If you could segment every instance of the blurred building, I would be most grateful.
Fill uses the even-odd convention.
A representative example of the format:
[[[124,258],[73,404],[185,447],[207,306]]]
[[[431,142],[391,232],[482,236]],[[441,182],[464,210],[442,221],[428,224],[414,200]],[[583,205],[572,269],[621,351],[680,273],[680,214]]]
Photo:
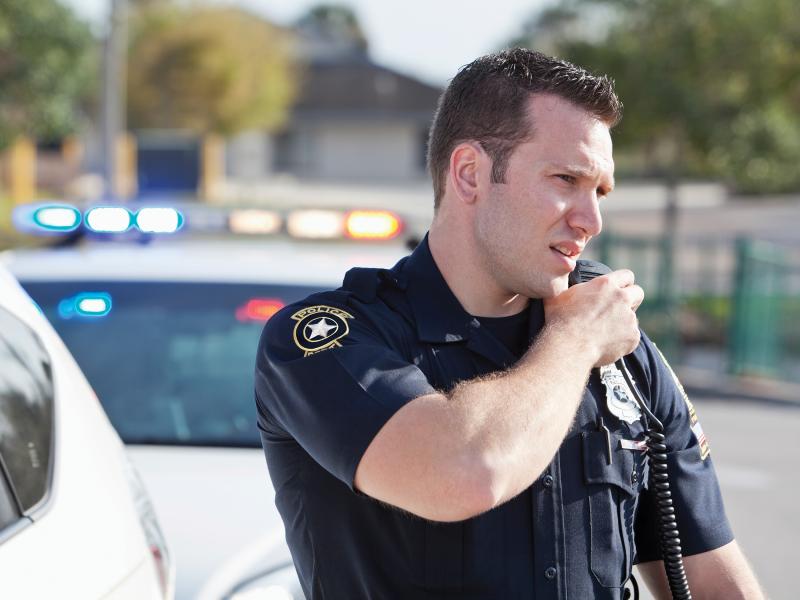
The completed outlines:
[[[363,38],[332,36],[330,31],[300,24],[298,28],[300,58],[306,65],[301,80],[300,92],[286,127],[273,135],[249,131],[227,142],[227,176],[234,181],[252,182],[281,175],[309,181],[323,182],[393,184],[426,181],[425,159],[427,134],[441,89],[375,63],[369,58]]]

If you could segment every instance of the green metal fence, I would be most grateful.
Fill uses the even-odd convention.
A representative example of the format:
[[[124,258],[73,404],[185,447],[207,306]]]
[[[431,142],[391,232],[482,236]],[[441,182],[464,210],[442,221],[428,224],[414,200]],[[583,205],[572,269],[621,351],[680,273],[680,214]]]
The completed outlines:
[[[626,236],[603,233],[591,255],[614,268],[630,268],[637,274],[637,281],[645,290],[645,301],[638,311],[644,329],[673,362],[691,362],[699,355],[715,357],[716,368],[740,375],[764,376],[800,381],[800,255],[797,250],[765,242],[744,239],[732,241],[711,239],[678,241],[673,248],[667,238]]]
[[[736,243],[736,274],[733,298],[729,351],[731,372],[743,375],[764,375],[800,379],[800,264],[791,260],[784,249],[768,243],[739,238]]]

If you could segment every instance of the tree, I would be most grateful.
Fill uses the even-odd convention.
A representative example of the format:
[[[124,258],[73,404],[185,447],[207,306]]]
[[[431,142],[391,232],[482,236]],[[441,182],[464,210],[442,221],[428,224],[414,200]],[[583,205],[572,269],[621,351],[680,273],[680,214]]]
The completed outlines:
[[[71,11],[54,0],[1,0],[0,5],[0,149],[6,148],[19,134],[46,140],[58,140],[78,130],[83,103],[96,92],[96,65],[95,42],[87,25],[76,18]]]
[[[366,56],[368,52],[368,42],[358,19],[353,10],[345,5],[324,3],[313,6],[309,11],[299,18],[296,24],[296,30],[307,39],[307,43],[317,50],[322,57],[334,53],[338,55],[347,54],[354,56]]]
[[[594,0],[561,0],[556,49],[562,57],[615,77],[617,89],[625,105],[625,116],[616,133],[616,141],[629,168],[674,179],[689,175],[710,175],[723,177],[741,191],[779,192],[800,189],[800,116],[800,25],[796,18],[796,0]],[[599,29],[604,33],[595,40],[577,34],[576,22],[586,24],[586,10],[602,7],[609,16]]]
[[[131,21],[128,76],[128,122],[131,128],[184,128],[202,133],[211,132],[227,135],[251,128],[268,129],[277,127],[287,118],[289,107],[296,93],[296,78],[290,58],[290,35],[257,16],[235,9],[147,2],[134,7]]]

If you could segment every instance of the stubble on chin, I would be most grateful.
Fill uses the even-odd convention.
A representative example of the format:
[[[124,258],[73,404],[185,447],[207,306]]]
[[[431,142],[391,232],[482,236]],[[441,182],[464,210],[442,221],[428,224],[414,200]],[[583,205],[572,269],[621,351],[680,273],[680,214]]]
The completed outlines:
[[[566,275],[546,282],[540,282],[540,284],[530,297],[545,300],[556,297],[568,289],[568,279]]]

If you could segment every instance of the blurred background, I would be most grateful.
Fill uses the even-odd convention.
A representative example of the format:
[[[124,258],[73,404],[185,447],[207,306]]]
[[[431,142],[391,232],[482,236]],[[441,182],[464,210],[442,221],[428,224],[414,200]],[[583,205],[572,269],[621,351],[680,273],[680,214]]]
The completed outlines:
[[[286,210],[295,207],[386,208],[402,213],[421,233],[432,214],[432,196],[425,164],[427,132],[439,94],[459,67],[482,54],[514,45],[532,47],[613,76],[626,111],[614,134],[618,189],[604,202],[605,233],[592,243],[590,254],[615,268],[633,268],[647,295],[640,312],[643,327],[666,354],[709,419],[711,447],[733,459],[719,470],[734,524],[774,597],[789,597],[789,566],[799,557],[788,541],[800,528],[791,500],[775,497],[799,487],[796,463],[800,450],[795,431],[800,403],[800,47],[797,0],[509,0],[445,2],[356,0],[338,4],[269,0],[198,2],[174,0],[4,0],[0,5],[0,250],[36,247],[54,243],[16,229],[11,215],[16,208],[47,199],[76,205],[169,203],[208,208],[250,207]],[[761,513],[771,524],[746,518]]]

